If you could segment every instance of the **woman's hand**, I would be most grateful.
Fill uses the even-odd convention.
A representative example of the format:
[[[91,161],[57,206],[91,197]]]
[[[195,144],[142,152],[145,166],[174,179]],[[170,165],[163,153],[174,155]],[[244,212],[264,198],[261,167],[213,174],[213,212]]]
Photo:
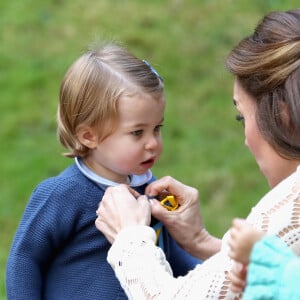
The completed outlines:
[[[112,244],[120,230],[128,226],[135,225],[149,225],[151,218],[151,211],[150,204],[146,196],[139,196],[139,194],[123,184],[113,187],[108,187],[99,205],[97,212],[97,218],[95,222],[97,229],[101,231]]]
[[[166,227],[169,232],[179,245],[191,254],[202,259],[206,259],[220,250],[221,243],[220,240],[213,237],[205,230],[200,213],[199,193],[195,188],[185,185],[171,177],[167,176],[151,183],[146,189],[146,195],[155,196],[166,191],[174,196],[179,203],[179,207],[175,211],[170,211],[165,208],[156,200],[151,200],[152,204],[151,207],[152,215],[161,221]]]

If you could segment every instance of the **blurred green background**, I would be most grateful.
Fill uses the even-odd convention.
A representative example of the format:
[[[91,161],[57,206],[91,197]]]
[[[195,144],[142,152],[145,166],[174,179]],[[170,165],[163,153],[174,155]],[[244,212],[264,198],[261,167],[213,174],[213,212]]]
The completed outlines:
[[[236,113],[232,104],[232,87],[233,79],[224,68],[224,60],[231,48],[244,36],[250,34],[261,17],[270,10],[285,10],[297,7],[297,1],[263,0],[165,0],[85,0],[1,0],[0,5],[0,99],[1,124],[0,129],[0,155],[1,159],[0,176],[0,235],[0,299],[5,299],[5,265],[12,238],[32,190],[40,181],[61,171],[73,161],[61,156],[63,149],[56,139],[56,111],[60,82],[69,65],[86,50],[89,44],[97,40],[112,40],[120,41],[139,57],[148,60],[164,78],[166,86],[167,106],[163,131],[164,141],[164,152],[160,161],[153,169],[156,176],[170,175],[200,190],[202,213],[208,230],[220,237],[230,225],[233,217],[245,217],[251,208],[268,189],[266,180],[260,173],[253,158],[245,146],[242,126],[235,121]]]

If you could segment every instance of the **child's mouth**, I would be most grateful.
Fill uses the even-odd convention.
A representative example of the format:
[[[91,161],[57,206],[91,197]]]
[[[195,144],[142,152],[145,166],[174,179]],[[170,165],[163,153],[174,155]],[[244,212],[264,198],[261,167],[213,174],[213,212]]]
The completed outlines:
[[[152,158],[147,160],[143,162],[142,161],[142,165],[152,165],[154,162],[154,158]]]

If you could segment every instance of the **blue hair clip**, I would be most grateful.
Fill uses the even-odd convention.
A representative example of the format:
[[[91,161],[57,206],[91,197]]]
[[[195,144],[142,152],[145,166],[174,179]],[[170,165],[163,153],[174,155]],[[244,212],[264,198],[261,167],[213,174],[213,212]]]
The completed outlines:
[[[148,66],[152,73],[156,75],[162,82],[164,82],[163,78],[159,75],[157,71],[145,60],[142,61]]]

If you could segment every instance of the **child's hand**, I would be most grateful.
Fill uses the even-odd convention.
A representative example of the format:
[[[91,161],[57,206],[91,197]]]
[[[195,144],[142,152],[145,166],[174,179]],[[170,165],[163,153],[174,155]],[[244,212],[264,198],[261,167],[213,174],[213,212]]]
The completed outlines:
[[[252,249],[255,243],[263,237],[264,233],[256,229],[249,224],[243,219],[234,219],[232,225],[228,242],[229,246],[230,246],[229,255],[232,259],[236,261],[229,275],[229,279],[230,279],[232,283],[230,289],[234,292],[239,293],[243,291],[246,285],[247,270],[247,266],[249,262]]]
[[[247,266],[249,262],[251,253],[253,246],[257,241],[261,239],[264,233],[254,228],[243,219],[233,219],[232,225],[228,242],[230,248],[229,252],[229,256],[236,261],[229,275],[229,279],[231,280],[231,285],[230,289],[236,293],[241,293],[245,288],[246,284],[247,270]]]
[[[229,256],[233,259],[245,265],[249,263],[250,256],[253,246],[257,241],[261,239],[264,234],[263,232],[256,229],[249,224],[243,219],[234,219],[230,233],[228,244],[230,245]]]
[[[235,262],[231,271],[229,274],[229,279],[231,280],[231,284],[230,288],[232,292],[238,293],[242,293],[245,288],[246,284],[247,268],[246,266],[240,263]]]

